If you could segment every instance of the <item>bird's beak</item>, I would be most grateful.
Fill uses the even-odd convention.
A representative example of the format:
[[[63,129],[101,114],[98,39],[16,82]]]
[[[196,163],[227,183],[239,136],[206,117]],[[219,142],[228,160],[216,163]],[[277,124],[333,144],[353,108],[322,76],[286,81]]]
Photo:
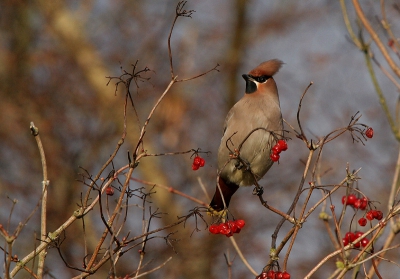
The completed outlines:
[[[246,88],[245,92],[248,94],[253,93],[256,91],[257,91],[257,86],[255,82],[249,75],[245,74],[244,74],[241,76],[245,79],[246,83]]]

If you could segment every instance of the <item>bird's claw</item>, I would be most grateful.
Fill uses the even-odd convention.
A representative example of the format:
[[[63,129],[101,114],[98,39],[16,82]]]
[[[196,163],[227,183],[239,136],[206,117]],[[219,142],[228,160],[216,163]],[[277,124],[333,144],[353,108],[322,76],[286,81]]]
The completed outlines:
[[[261,196],[264,192],[263,187],[258,186],[258,187],[256,186],[253,191],[253,195]]]
[[[242,159],[237,159],[236,164],[235,162],[235,167],[237,170],[241,170],[245,166],[244,171],[249,171],[251,170],[250,165],[250,163],[246,161],[245,161]]]
[[[228,209],[226,208],[220,211],[215,210],[215,209],[210,206],[207,211],[207,215],[214,217],[224,218],[227,214]]]

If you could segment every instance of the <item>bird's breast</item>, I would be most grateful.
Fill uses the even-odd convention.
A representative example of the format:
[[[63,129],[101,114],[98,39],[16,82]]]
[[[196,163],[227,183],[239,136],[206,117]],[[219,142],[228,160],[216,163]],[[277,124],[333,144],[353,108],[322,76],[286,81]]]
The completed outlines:
[[[258,100],[254,102],[249,98],[238,102],[229,113],[225,123],[226,127],[221,142],[218,153],[218,165],[220,172],[220,176],[240,186],[254,185],[254,177],[257,181],[262,178],[272,165],[273,163],[269,156],[271,148],[275,142],[272,132],[282,136],[282,119],[279,104],[268,103]],[[232,159],[232,154],[240,157],[236,159]]]

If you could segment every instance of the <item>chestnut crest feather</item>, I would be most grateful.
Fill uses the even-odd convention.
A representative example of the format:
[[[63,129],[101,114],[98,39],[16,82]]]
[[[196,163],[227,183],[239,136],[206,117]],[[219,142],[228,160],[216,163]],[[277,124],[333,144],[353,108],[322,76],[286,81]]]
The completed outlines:
[[[281,60],[275,59],[271,59],[273,60],[270,60],[263,62],[255,68],[249,72],[249,75],[254,76],[272,76],[278,72],[281,67],[283,63]]]

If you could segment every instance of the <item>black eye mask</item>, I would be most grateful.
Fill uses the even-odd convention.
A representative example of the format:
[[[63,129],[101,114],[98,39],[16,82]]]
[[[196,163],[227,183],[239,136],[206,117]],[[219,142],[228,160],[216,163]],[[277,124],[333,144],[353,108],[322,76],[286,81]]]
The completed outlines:
[[[246,88],[245,92],[248,94],[254,93],[257,89],[257,85],[256,84],[253,80],[257,81],[259,83],[263,83],[267,81],[270,77],[271,76],[260,76],[254,77],[256,76],[246,75],[245,74],[241,76],[245,79],[246,83]]]
[[[263,83],[267,81],[271,76],[263,75],[265,76],[253,76],[249,75],[249,77],[260,83]]]

